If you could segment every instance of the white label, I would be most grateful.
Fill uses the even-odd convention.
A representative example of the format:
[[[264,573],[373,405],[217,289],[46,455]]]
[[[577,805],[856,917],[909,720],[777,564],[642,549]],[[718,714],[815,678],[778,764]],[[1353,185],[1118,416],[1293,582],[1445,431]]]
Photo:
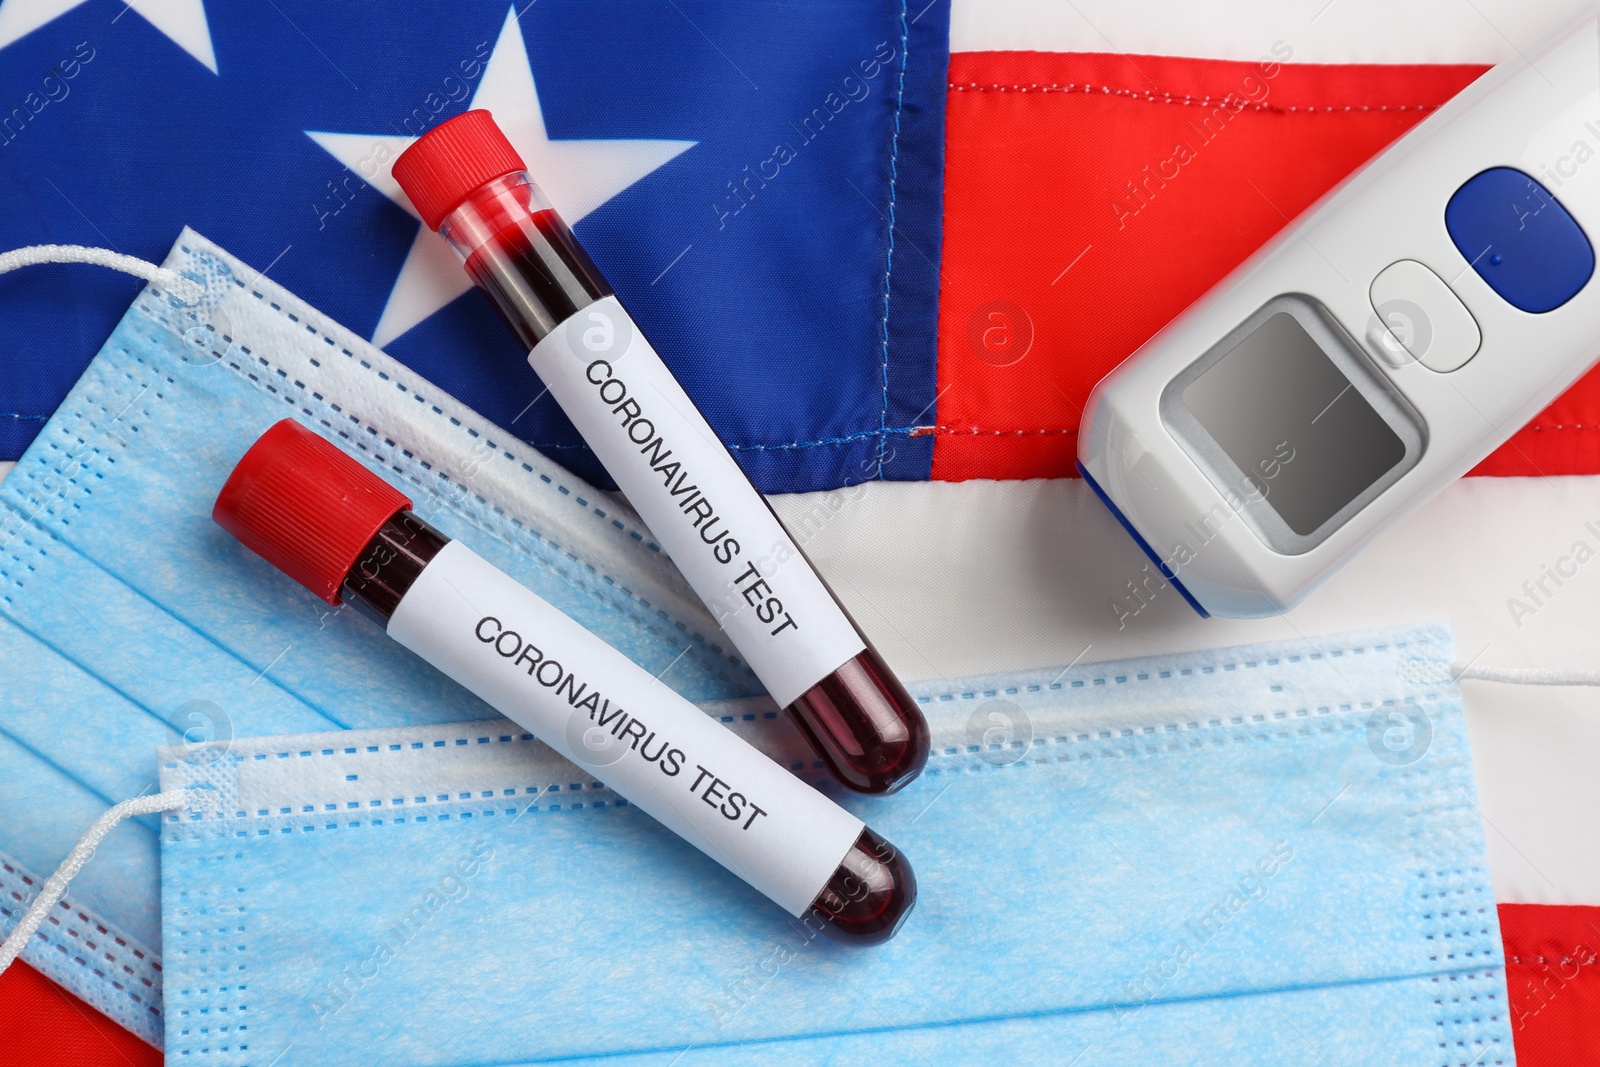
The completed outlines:
[[[615,297],[607,297],[577,312],[537,344],[527,358],[554,397],[779,705],[787,706],[865,648],[862,638],[728,451]]]
[[[803,916],[863,829],[863,822],[797,778],[608,645],[461,544],[453,540],[426,567],[396,608],[387,628],[389,635],[776,902],[793,916]]]

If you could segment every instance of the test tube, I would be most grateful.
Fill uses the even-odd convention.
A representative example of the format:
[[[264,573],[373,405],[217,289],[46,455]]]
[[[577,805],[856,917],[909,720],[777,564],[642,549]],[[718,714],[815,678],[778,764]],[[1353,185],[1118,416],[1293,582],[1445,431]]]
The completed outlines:
[[[891,794],[918,776],[928,757],[929,733],[922,712],[814,569],[619,301],[596,266],[529,176],[523,161],[486,110],[471,110],[423,135],[395,161],[392,173],[428,225],[446,237],[529,353],[527,360],[756,674],[840,782],[862,793]]]
[[[795,916],[839,941],[866,946],[891,939],[916,900],[916,878],[906,858],[857,818],[750,745],[553,606],[411,512],[411,500],[328,441],[289,418],[269,428],[241,458],[217,497],[212,517],[245,545],[330,604],[348,602],[396,640],[721,864]]]

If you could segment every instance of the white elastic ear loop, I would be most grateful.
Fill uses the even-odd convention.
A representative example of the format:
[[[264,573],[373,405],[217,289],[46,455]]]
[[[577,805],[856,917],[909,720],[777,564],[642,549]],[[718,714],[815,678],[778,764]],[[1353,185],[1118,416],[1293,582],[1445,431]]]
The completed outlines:
[[[1600,671],[1594,670],[1555,668],[1517,668],[1478,666],[1460,663],[1452,665],[1451,674],[1457,680],[1476,680],[1509,684],[1555,686],[1600,686]]]
[[[1472,662],[1457,662],[1446,665],[1443,661],[1417,659],[1400,664],[1400,675],[1408,681],[1435,684],[1447,682],[1480,681],[1505,684],[1539,686],[1600,686],[1600,670],[1568,668],[1529,668],[1482,666]]]
[[[141,278],[152,284],[166,289],[184,304],[194,304],[205,292],[202,285],[173,271],[134,257],[105,249],[85,246],[48,244],[24,247],[0,254],[0,275],[27,266],[50,263],[71,264],[81,263],[102,266]]]
[[[91,857],[98,845],[116,825],[126,818],[175,809],[213,806],[217,794],[208,790],[180,789],[129,799],[117,804],[99,817],[43,886],[20,921],[0,946],[0,974],[4,972],[19,955],[63,896],[69,883]]]

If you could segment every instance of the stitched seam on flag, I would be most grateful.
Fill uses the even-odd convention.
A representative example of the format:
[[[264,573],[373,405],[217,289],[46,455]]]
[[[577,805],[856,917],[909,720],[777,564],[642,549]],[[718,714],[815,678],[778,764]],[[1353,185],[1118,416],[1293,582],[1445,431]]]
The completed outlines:
[[[1271,103],[1246,101],[1233,94],[1222,97],[1182,95],[1129,89],[1088,83],[952,83],[946,85],[949,90],[957,92],[981,92],[1057,94],[1083,93],[1121,96],[1146,102],[1202,107],[1227,106],[1232,109],[1271,112],[1331,113],[1433,111],[1443,105],[1435,104],[1364,105],[1360,104],[1287,106]]]
[[[849,434],[781,444],[741,444],[723,443],[730,451],[766,451],[835,446],[886,436],[915,436],[926,431],[926,427],[909,425],[867,430]],[[530,447],[541,450],[553,448],[574,448],[588,450],[589,446],[583,444],[530,442]]]
[[[913,437],[931,435],[974,436],[1013,436],[1078,435],[1080,428],[989,429],[978,427],[930,426],[911,425],[868,430],[850,434],[781,444],[724,444],[731,451],[770,451],[835,446],[886,436],[906,436]],[[1542,432],[1567,431],[1600,431],[1600,424],[1561,424],[1545,425],[1529,424],[1524,430]],[[539,450],[560,449],[589,449],[586,444],[529,442],[529,446]]]
[[[942,435],[1003,436],[1053,435],[1075,435],[1081,432],[1079,428],[989,429],[977,427],[931,426],[914,426],[897,429],[890,429],[889,433],[907,433],[911,436]],[[1537,432],[1575,431],[1600,431],[1600,424],[1529,424],[1523,430]],[[850,440],[854,437],[876,436],[877,432],[873,431],[864,434],[852,435],[852,438],[839,438],[818,442],[805,442],[795,446],[728,446],[732,448],[755,449],[769,447],[801,447],[815,443],[832,443]]]
[[[1078,428],[1054,428],[1006,430],[1002,429],[987,429],[976,427],[927,426],[912,428],[911,436],[941,435],[978,435],[1001,436],[1054,435],[1075,435],[1079,433]]]
[[[909,425],[868,430],[849,434],[780,444],[748,444],[726,443],[725,447],[732,451],[774,451],[845,445],[865,440],[895,436],[914,437],[932,435],[963,436],[1020,436],[1075,435],[1081,433],[1079,428],[990,429],[979,427]],[[1531,431],[1600,431],[1600,424],[1550,425],[1528,425],[1522,429]],[[589,450],[589,446],[581,443],[528,442],[529,446],[538,450],[571,449]]]
[[[896,209],[896,188],[898,168],[898,150],[909,47],[909,29],[907,0],[901,0],[899,18],[901,33],[901,56],[891,142],[888,212],[888,237],[884,278],[882,329],[882,357],[881,368],[882,394],[876,478],[883,481],[886,445],[888,436],[889,378],[889,325],[891,310],[891,280],[895,247]]]
[[[727,445],[729,449],[735,451],[770,451],[847,444],[862,440],[892,436],[914,436],[919,427],[905,426],[863,431],[857,433],[808,441],[797,441],[784,444]]]

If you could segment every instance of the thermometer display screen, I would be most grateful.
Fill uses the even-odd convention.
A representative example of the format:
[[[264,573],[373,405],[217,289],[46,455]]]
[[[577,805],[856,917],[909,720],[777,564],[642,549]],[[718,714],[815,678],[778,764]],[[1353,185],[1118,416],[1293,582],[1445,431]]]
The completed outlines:
[[[1405,459],[1407,445],[1291,313],[1280,312],[1271,316],[1182,390],[1182,403],[1245,476],[1251,491],[1260,495],[1294,533],[1308,536]]]

